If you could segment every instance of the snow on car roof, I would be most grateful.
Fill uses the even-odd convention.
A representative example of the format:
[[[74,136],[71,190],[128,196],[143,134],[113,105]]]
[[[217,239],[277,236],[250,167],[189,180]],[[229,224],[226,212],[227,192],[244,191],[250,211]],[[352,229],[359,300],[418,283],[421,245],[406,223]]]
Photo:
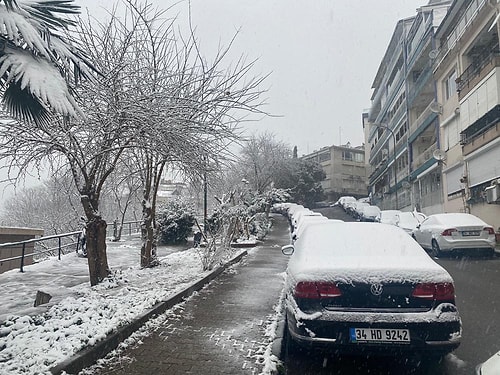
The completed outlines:
[[[445,213],[441,214],[435,214],[430,216],[434,217],[440,223],[444,224],[463,225],[476,225],[481,224],[488,225],[484,221],[477,217],[471,214],[463,213]]]
[[[357,282],[364,282],[368,283],[385,281],[398,282],[452,282],[451,276],[439,265],[410,237],[400,228],[388,224],[349,222],[325,222],[306,227],[304,232],[295,244],[295,251],[289,262],[289,271],[297,281],[304,280],[325,280],[348,283]]]

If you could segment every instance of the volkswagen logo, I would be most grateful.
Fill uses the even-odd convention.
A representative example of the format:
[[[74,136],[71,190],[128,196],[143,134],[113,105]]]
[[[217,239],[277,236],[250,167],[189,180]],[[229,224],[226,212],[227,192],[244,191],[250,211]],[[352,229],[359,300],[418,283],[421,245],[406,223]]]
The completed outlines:
[[[376,296],[380,296],[382,294],[383,290],[383,285],[379,283],[375,283],[370,286],[370,290],[372,294]]]

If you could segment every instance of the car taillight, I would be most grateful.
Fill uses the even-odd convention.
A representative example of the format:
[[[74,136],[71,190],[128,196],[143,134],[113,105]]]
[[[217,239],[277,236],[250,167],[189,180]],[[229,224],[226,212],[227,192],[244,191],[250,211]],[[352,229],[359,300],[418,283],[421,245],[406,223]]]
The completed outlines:
[[[454,300],[455,295],[454,292],[454,286],[452,283],[448,283],[425,283],[417,284],[412,293],[412,297],[439,301]]]
[[[484,231],[488,232],[488,235],[494,235],[495,233],[494,229],[491,227],[487,227],[483,228],[483,230]]]
[[[337,286],[336,284],[327,282],[316,282],[305,281],[297,283],[294,292],[294,296],[297,298],[318,299],[325,298],[333,298],[341,296],[342,294],[341,290]]]
[[[443,236],[452,236],[452,234],[457,232],[457,229],[455,228],[452,228],[444,230],[441,234]]]

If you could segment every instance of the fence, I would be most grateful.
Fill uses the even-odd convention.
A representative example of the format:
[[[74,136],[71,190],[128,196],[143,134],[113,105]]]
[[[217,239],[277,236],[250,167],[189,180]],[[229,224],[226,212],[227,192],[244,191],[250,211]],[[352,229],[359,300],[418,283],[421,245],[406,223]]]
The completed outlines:
[[[20,261],[19,267],[21,272],[24,272],[25,260],[29,258],[39,261],[49,256],[55,256],[57,252],[58,260],[61,260],[61,255],[74,251],[78,252],[81,242],[82,231],[75,231],[58,235],[54,235],[21,241],[4,243],[0,244],[0,250],[10,248],[21,247],[21,255],[0,259],[1,262],[11,262]],[[142,221],[131,221],[124,222],[122,228],[126,228],[126,232],[131,235],[140,231],[140,225]],[[113,237],[115,240],[118,233],[118,224],[115,220],[112,227],[113,229]],[[27,253],[27,247],[31,251]],[[11,270],[18,267],[10,267]],[[35,246],[28,246],[31,244]]]

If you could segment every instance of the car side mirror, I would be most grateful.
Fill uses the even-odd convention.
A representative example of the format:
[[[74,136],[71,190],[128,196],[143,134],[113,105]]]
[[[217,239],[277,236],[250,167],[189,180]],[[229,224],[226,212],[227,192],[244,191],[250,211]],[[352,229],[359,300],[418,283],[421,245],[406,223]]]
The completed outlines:
[[[282,253],[285,255],[289,256],[293,254],[294,252],[294,246],[290,244],[291,245],[286,245],[281,248]]]
[[[420,229],[421,225],[420,223],[416,225],[416,229]]]

